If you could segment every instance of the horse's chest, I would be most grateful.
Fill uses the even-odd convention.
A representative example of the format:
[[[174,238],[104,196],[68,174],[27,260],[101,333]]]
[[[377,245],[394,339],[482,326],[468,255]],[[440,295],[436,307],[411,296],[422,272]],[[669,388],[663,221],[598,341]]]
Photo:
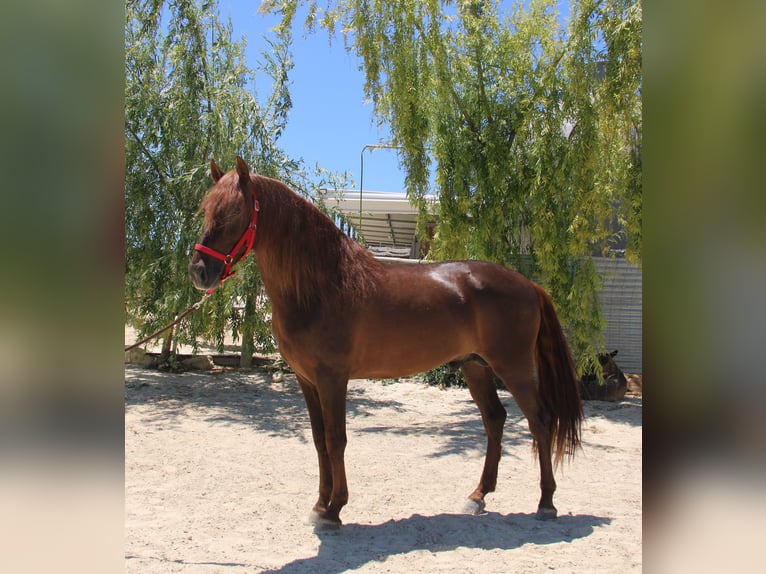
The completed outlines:
[[[279,351],[283,358],[294,368],[299,365],[316,365],[337,362],[340,357],[348,353],[349,345],[349,332],[348,327],[340,317],[323,317],[319,314],[299,315],[274,317],[272,327]]]

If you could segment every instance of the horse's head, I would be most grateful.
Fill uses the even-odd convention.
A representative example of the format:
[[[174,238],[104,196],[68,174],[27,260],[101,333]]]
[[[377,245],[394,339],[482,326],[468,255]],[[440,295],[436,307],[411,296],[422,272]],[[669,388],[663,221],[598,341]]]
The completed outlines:
[[[214,161],[211,161],[211,174],[215,184],[209,191],[201,203],[200,210],[204,215],[204,227],[188,267],[192,282],[197,289],[210,290],[232,274],[231,269],[236,262],[247,255],[253,244],[257,219],[258,205],[248,165],[238,156],[236,169],[224,174]]]

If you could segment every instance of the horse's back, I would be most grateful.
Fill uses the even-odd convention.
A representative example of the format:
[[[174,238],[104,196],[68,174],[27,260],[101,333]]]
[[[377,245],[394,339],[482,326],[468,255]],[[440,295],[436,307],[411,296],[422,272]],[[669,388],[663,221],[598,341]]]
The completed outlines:
[[[399,264],[390,266],[386,273],[384,291],[389,299],[406,301],[410,300],[423,300],[461,306],[467,304],[478,304],[485,302],[493,305],[502,302],[505,308],[531,305],[536,306],[537,296],[533,283],[516,271],[496,264],[482,261],[449,261],[418,265]]]

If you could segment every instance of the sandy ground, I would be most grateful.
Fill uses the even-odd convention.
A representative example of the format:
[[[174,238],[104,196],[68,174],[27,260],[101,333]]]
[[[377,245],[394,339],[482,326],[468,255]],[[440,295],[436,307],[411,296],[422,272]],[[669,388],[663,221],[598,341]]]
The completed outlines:
[[[338,531],[315,530],[305,522],[317,493],[317,466],[305,404],[293,377],[274,382],[270,373],[227,371],[172,374],[126,366],[125,459],[125,552],[127,573],[208,573],[269,572],[294,573],[389,572],[425,573],[640,572],[642,567],[642,399],[632,397],[618,403],[587,402],[582,449],[574,461],[556,472],[558,520],[543,522],[535,520],[539,476],[526,423],[508,392],[500,395],[509,413],[497,491],[487,497],[487,513],[475,517],[459,513],[464,501],[478,481],[483,462],[484,433],[480,417],[466,389],[440,389],[413,382],[384,383],[362,380],[351,381],[349,390],[347,468],[351,500],[341,515],[345,525]]]

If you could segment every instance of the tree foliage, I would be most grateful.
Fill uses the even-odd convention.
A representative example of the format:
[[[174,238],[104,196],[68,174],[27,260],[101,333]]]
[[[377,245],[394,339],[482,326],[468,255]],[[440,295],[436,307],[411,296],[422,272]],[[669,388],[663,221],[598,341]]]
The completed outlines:
[[[400,147],[409,197],[423,206],[433,162],[439,203],[437,228],[431,249],[432,258],[479,258],[517,267],[546,286],[553,297],[581,370],[595,366],[595,355],[602,346],[602,317],[597,297],[601,282],[590,256],[622,242],[631,261],[641,262],[641,0],[574,0],[568,30],[561,27],[554,0],[533,0],[512,5],[485,0],[337,0],[322,7],[314,0],[266,0],[261,9],[283,13],[281,30],[289,30],[301,4],[305,6],[307,30],[322,26],[333,36],[340,32],[348,49],[359,55],[365,74],[365,89],[380,122],[389,124],[395,145]]]
[[[213,157],[224,167],[238,154],[257,172],[286,182],[306,194],[312,186],[301,164],[288,159],[276,144],[286,125],[290,103],[289,83],[291,34],[285,29],[270,40],[270,50],[263,54],[263,63],[256,73],[244,64],[244,41],[233,41],[231,23],[220,22],[216,1],[127,0],[126,9],[125,43],[126,49],[125,127],[126,149],[125,212],[126,244],[126,318],[144,334],[159,328],[201,297],[188,278],[187,265],[200,231],[200,219],[193,216],[211,183],[208,165]],[[267,319],[268,306],[253,257],[238,264],[236,276],[217,289],[213,296],[175,332],[175,341],[196,344],[199,337],[214,342],[222,349],[225,331],[242,337],[243,363],[248,364],[256,345],[262,351],[274,350]],[[271,88],[268,97],[260,102],[255,93],[256,79]],[[165,336],[166,352],[171,339]]]

